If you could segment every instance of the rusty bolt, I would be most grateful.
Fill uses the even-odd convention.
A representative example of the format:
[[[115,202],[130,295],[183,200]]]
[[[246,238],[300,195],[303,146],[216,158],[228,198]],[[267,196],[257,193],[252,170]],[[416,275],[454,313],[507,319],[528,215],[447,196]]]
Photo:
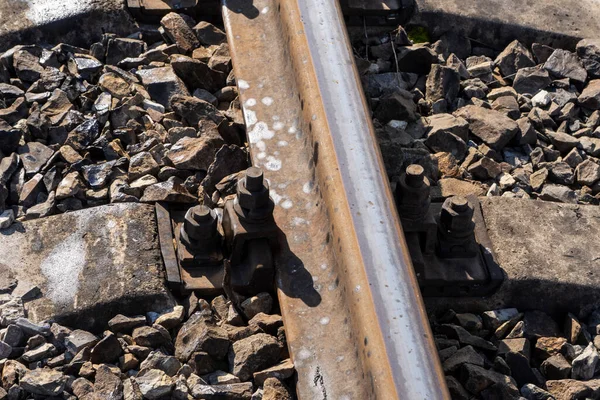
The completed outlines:
[[[238,181],[237,188],[237,194],[238,204],[243,208],[249,210],[255,210],[269,205],[269,188],[267,182],[264,180],[262,171],[258,168],[252,167],[247,169],[244,178]]]
[[[248,191],[253,192],[261,191],[263,187],[264,177],[262,170],[256,167],[251,167],[246,170],[245,175],[245,186]]]
[[[420,165],[416,164],[410,164],[406,169],[406,177],[405,179],[407,186],[414,188],[418,188],[422,186],[424,182],[425,174],[424,168]]]
[[[191,239],[200,240],[212,238],[217,234],[217,228],[218,218],[214,210],[204,205],[199,205],[189,209],[185,215],[184,224],[184,230]]]
[[[470,234],[474,228],[474,224],[472,220],[474,211],[466,198],[459,196],[454,196],[445,200],[442,206],[440,221],[443,227],[450,233],[460,236]]]

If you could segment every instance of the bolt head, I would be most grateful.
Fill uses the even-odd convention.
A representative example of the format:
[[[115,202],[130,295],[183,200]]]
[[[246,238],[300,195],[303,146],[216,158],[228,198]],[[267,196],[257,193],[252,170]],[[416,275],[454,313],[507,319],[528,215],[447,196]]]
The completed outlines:
[[[423,186],[425,176],[425,172],[424,168],[420,165],[416,164],[410,164],[406,169],[406,184],[411,187],[416,188]]]
[[[451,232],[464,233],[470,230],[472,231],[474,227],[474,223],[472,221],[474,211],[472,207],[464,197],[457,196],[446,199],[442,206],[440,217],[440,222],[444,227],[447,230]]]
[[[264,177],[263,173],[261,169],[256,167],[251,167],[246,170],[245,175],[245,186],[248,191],[253,192],[261,191],[263,188]]]
[[[262,182],[262,189],[253,191],[248,190],[245,179],[238,181],[237,190],[237,197],[238,203],[241,207],[246,209],[253,210],[266,206],[269,202],[269,188],[267,182],[265,181]]]
[[[214,210],[204,205],[200,205],[190,208],[186,213],[183,225],[184,229],[190,238],[198,240],[213,237],[217,232],[218,218]]]

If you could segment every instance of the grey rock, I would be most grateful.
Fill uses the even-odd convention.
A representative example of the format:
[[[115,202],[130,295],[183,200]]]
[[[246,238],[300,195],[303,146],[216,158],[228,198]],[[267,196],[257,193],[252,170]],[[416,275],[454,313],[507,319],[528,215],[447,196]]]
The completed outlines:
[[[547,70],[539,67],[529,67],[518,70],[513,82],[513,87],[515,91],[521,94],[526,93],[533,95],[550,85],[552,81]]]
[[[116,65],[125,58],[136,57],[145,51],[146,47],[145,43],[140,40],[128,38],[112,38],[107,41],[106,58],[106,64],[112,65]]]
[[[596,78],[600,77],[600,39],[584,39],[577,43],[576,50],[578,55],[582,62],[582,64],[587,71],[588,75]]]
[[[464,382],[464,386],[471,394],[478,394],[487,388],[497,383],[506,384],[514,396],[519,392],[516,387],[516,383],[511,377],[471,364],[464,364],[461,370],[461,381]]]
[[[544,361],[541,365],[541,371],[547,379],[557,380],[558,379],[568,379],[571,375],[571,366],[562,354],[557,354],[550,357]]]
[[[508,45],[498,56],[494,62],[498,66],[503,77],[512,78],[515,73],[520,69],[528,67],[532,67],[536,65],[532,55],[517,39]]]
[[[154,327],[146,326],[142,326],[134,329],[132,333],[133,340],[137,345],[154,348],[158,347],[163,344],[167,341],[161,332]]]
[[[10,124],[0,119],[0,151],[4,154],[8,154],[12,153],[16,150],[23,135],[22,131],[18,129],[13,128]]]
[[[229,337],[225,330],[206,321],[200,313],[194,313],[183,325],[179,331],[175,343],[175,356],[182,362],[186,362],[194,352],[202,351],[217,359],[223,358],[228,352],[230,345]]]
[[[567,203],[577,203],[577,194],[572,190],[567,187],[559,185],[550,184],[546,184],[543,188],[539,198],[543,200]]]
[[[144,361],[140,365],[140,370],[149,369],[156,369],[160,370],[164,372],[171,377],[175,376],[182,365],[179,360],[175,357],[166,355],[160,351],[152,351]]]
[[[484,358],[478,353],[470,345],[464,347],[460,349],[455,353],[443,362],[443,369],[445,373],[450,373],[455,371],[463,365],[467,363],[484,367]]]
[[[42,368],[38,369],[34,369],[25,373],[25,374],[19,381],[20,386],[28,392],[34,394],[45,396],[57,396],[63,393],[67,379],[61,372],[46,368]]]
[[[573,171],[569,165],[564,162],[554,162],[549,165],[549,177],[551,181],[559,184],[566,185],[570,185],[574,183],[575,177]]]
[[[247,400],[252,397],[253,387],[252,382],[246,382],[242,383],[238,383],[215,385],[208,385],[201,383],[191,386],[190,391],[191,395],[195,398],[209,400],[229,399],[232,400]]]
[[[459,109],[454,116],[460,116],[469,122],[469,128],[471,133],[493,149],[500,150],[509,143],[512,138],[516,135],[519,130],[518,124],[500,112],[483,108],[477,106],[471,105]]]
[[[529,400],[555,400],[552,394],[533,384],[528,383],[522,386],[520,390],[522,396]]]
[[[578,82],[585,82],[587,78],[587,73],[585,69],[582,65],[576,54],[570,52],[566,50],[556,49],[543,65],[543,68],[558,78],[568,78]]]
[[[123,353],[120,343],[115,334],[111,332],[107,332],[103,338],[92,348],[91,354],[90,361],[95,364],[106,363],[112,363],[116,361]]]
[[[36,362],[56,355],[56,350],[55,346],[50,343],[44,343],[33,349],[26,351],[22,356],[23,360],[29,363]]]
[[[502,323],[506,322],[515,317],[519,314],[517,308],[508,308],[504,309],[500,309],[491,311],[487,311],[482,314],[483,321],[485,326],[489,329],[496,330]]]
[[[101,364],[96,370],[94,386],[94,394],[103,399],[110,400],[119,400],[123,399],[123,384],[119,376],[112,372],[110,367],[105,364]]]
[[[583,185],[592,186],[596,181],[600,180],[600,166],[596,163],[591,160],[592,159],[587,159],[579,164],[576,169],[577,182]]]
[[[545,133],[549,138],[558,151],[564,154],[568,153],[572,149],[580,146],[580,141],[576,138],[568,134],[561,132],[554,132],[546,129]]]
[[[212,24],[206,21],[202,21],[192,28],[196,36],[201,44],[206,46],[217,45],[226,42],[226,36],[224,32]]]
[[[176,182],[175,177],[171,177],[166,181],[157,183],[149,186],[144,189],[143,195],[140,199],[140,201],[150,203],[162,201],[180,203],[193,203],[197,201],[197,198],[189,193],[184,186]]]
[[[228,358],[231,372],[243,381],[250,379],[253,375],[253,373],[262,370],[275,364],[279,358],[280,344],[275,337],[262,333],[234,342],[229,352]]]
[[[189,93],[184,83],[176,74],[171,66],[162,67],[135,71],[138,76],[139,76],[151,97],[155,101],[163,106],[168,110],[170,110],[170,99],[175,95],[189,96]]]
[[[79,353],[82,349],[86,348],[90,348],[94,346],[98,341],[97,337],[91,333],[83,330],[74,330],[66,337],[65,341],[65,345],[68,350],[73,354]]]
[[[168,396],[172,391],[174,383],[172,379],[162,371],[156,369],[142,370],[135,379],[144,398],[151,400],[157,400]]]
[[[588,380],[594,376],[595,369],[600,357],[593,343],[590,343],[580,355],[573,359],[572,364],[572,379]]]
[[[589,82],[580,95],[577,100],[580,105],[584,107],[589,109],[596,110],[600,109],[600,79],[596,79]]]
[[[247,299],[241,303],[241,308],[245,314],[248,319],[252,319],[256,314],[262,313],[269,314],[273,306],[273,300],[270,294],[265,292],[259,293],[258,294]]]
[[[426,87],[426,99],[433,102],[440,100],[446,100],[447,104],[453,104],[457,97],[460,89],[460,77],[457,71],[450,67],[442,66],[438,64],[433,64],[427,78]]]
[[[416,109],[416,105],[410,92],[401,89],[393,93],[389,93],[384,95],[379,99],[379,103],[374,111],[374,115],[383,125],[391,120],[400,120],[415,121],[417,118]]]
[[[223,87],[227,76],[225,72],[212,69],[208,63],[185,56],[177,54],[170,57],[170,63],[176,73],[185,83],[190,91],[193,92],[197,89],[204,89],[212,93],[217,91]]]

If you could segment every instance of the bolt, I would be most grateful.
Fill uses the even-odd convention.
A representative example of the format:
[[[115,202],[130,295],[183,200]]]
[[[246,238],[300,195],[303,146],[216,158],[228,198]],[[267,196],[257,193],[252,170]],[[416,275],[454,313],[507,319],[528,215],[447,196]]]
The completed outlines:
[[[245,182],[245,186],[248,191],[253,192],[257,192],[263,189],[263,180],[264,178],[262,170],[256,167],[251,167],[246,170],[245,177],[246,177]]]
[[[466,198],[465,198],[461,196],[456,196],[452,197],[450,202],[450,206],[455,212],[459,213],[467,211],[469,208],[469,204]]]
[[[190,209],[190,217],[195,221],[199,223],[204,222],[206,222],[212,220],[213,218],[211,211],[212,211],[208,206],[204,205],[200,205]]]
[[[183,227],[189,237],[196,240],[199,240],[212,237],[217,233],[217,217],[215,212],[210,208],[204,205],[199,205],[189,209],[185,216]]]
[[[421,165],[415,164],[410,164],[406,169],[406,185],[413,188],[417,188],[421,187],[424,181],[424,169]]]

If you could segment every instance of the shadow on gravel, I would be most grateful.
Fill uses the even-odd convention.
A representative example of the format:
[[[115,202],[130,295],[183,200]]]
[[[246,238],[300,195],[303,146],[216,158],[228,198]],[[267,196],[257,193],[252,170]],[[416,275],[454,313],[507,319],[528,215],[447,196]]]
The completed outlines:
[[[279,253],[277,257],[277,274],[278,286],[288,297],[297,298],[303,301],[308,307],[317,307],[321,302],[321,295],[315,290],[313,278],[309,271],[306,269],[303,262],[290,250],[286,235],[281,231],[279,231],[280,244]]]
[[[222,3],[226,7],[231,11],[235,13],[244,15],[247,19],[254,19],[259,16],[260,12],[253,4],[253,0],[223,0]]]

